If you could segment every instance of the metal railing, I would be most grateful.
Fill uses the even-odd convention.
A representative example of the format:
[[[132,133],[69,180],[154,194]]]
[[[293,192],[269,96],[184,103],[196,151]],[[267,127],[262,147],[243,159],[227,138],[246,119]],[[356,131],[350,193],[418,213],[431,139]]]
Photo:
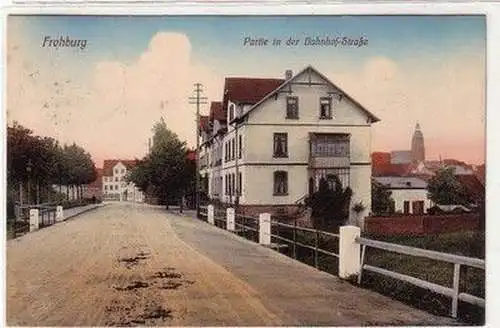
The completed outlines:
[[[41,228],[52,225],[56,223],[56,220],[57,206],[45,205],[41,205],[37,207],[39,210],[39,219],[40,225],[39,223],[40,228]]]
[[[481,259],[427,250],[408,246],[379,241],[359,237],[355,240],[362,246],[361,255],[361,270],[357,280],[359,285],[361,282],[363,269],[369,271],[406,282],[414,285],[452,298],[451,315],[455,319],[458,314],[458,300],[462,301],[485,308],[485,299],[464,292],[460,292],[460,266],[464,266],[473,267],[484,270],[485,268],[485,261]],[[453,280],[453,287],[451,288],[433,283],[414,277],[365,264],[366,248],[368,247],[383,250],[400,254],[426,258],[450,263],[454,265]]]
[[[223,209],[214,209],[214,225],[220,228],[225,229],[226,229],[226,211]]]
[[[259,241],[259,237],[260,225],[259,218],[251,216],[239,214],[235,214],[235,228],[236,228],[235,232],[239,234],[240,236],[258,243]]]
[[[331,251],[331,249],[325,249],[321,248],[321,243],[327,243],[327,239],[335,239],[337,248],[338,250],[338,241],[339,235],[325,231],[299,226],[297,224],[295,219],[293,225],[271,220],[271,231],[275,230],[275,233],[271,233],[271,237],[276,239],[280,242],[285,242],[287,246],[291,244],[292,250],[292,257],[297,260],[297,246],[312,250],[314,253],[314,266],[319,269],[319,258],[320,254],[326,255],[326,256],[338,258],[339,254]],[[313,245],[298,241],[298,232],[302,232],[305,237],[305,235],[314,236]],[[283,236],[283,230],[280,235],[280,228],[285,228],[291,230],[291,236]],[[279,250],[283,247],[278,243],[275,247]]]

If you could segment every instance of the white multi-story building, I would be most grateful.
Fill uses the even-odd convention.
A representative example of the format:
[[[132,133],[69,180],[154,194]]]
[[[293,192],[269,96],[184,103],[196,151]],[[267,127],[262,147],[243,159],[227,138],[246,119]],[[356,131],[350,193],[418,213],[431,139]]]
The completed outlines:
[[[102,182],[102,190],[103,200],[129,201],[142,202],[144,201],[144,194],[132,183],[128,183],[125,178],[129,170],[133,168],[136,164],[136,161],[132,160],[104,160]]]
[[[321,178],[339,177],[344,187],[350,186],[353,191],[352,204],[362,202],[365,206],[365,213],[351,213],[350,218],[366,215],[371,207],[371,124],[378,121],[376,117],[317,70],[309,66],[295,75],[286,70],[285,79],[225,78],[223,102],[213,102],[208,122],[202,126],[202,143],[201,158],[207,158],[207,164],[200,173],[206,178],[209,197],[225,203],[238,203],[242,212],[252,214],[265,211],[277,214],[286,212],[291,213],[306,196],[317,189]]]

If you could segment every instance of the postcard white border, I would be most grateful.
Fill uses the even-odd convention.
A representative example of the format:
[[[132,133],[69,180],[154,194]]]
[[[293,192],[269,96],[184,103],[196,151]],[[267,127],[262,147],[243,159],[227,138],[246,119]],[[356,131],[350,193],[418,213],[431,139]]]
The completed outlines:
[[[0,217],[5,219],[6,207],[6,159],[5,144],[6,140],[5,85],[5,48],[6,18],[8,14],[19,14],[38,15],[42,14],[61,15],[225,15],[423,15],[454,15],[485,14],[487,21],[487,67],[486,102],[486,132],[487,140],[486,147],[487,183],[486,188],[487,226],[487,253],[486,326],[493,327],[500,322],[500,280],[498,276],[500,269],[500,237],[495,236],[500,230],[500,206],[494,195],[500,195],[500,158],[497,144],[500,140],[498,122],[500,122],[500,3],[483,2],[467,3],[379,3],[333,4],[329,5],[277,4],[238,4],[218,3],[210,5],[194,4],[173,4],[165,3],[157,4],[151,3],[131,5],[120,5],[116,3],[97,5],[72,4],[65,7],[60,3],[48,1],[43,5],[4,6],[1,13],[1,34],[3,45],[3,60],[0,67],[2,92],[0,96],[3,106],[0,128],[3,143],[0,149],[2,161],[0,180],[3,184],[0,190]],[[4,265],[0,285],[4,296],[0,313],[2,322],[5,322],[6,273],[5,242],[0,257]],[[5,239],[5,225],[3,221],[0,230]]]

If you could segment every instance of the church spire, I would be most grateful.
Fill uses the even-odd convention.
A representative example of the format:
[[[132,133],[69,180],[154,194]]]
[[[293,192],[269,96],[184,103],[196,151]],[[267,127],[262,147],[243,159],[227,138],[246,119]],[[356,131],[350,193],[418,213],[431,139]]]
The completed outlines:
[[[412,162],[416,163],[417,162],[424,161],[425,159],[425,154],[424,139],[423,134],[421,130],[420,124],[417,122],[416,124],[414,133],[412,139],[411,148],[411,152]]]

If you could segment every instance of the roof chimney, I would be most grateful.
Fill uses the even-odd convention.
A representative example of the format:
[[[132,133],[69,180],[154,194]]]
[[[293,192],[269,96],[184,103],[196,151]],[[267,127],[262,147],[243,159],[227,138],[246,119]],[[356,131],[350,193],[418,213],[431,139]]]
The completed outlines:
[[[293,71],[289,69],[285,71],[285,79],[288,80],[292,78],[293,76]]]

